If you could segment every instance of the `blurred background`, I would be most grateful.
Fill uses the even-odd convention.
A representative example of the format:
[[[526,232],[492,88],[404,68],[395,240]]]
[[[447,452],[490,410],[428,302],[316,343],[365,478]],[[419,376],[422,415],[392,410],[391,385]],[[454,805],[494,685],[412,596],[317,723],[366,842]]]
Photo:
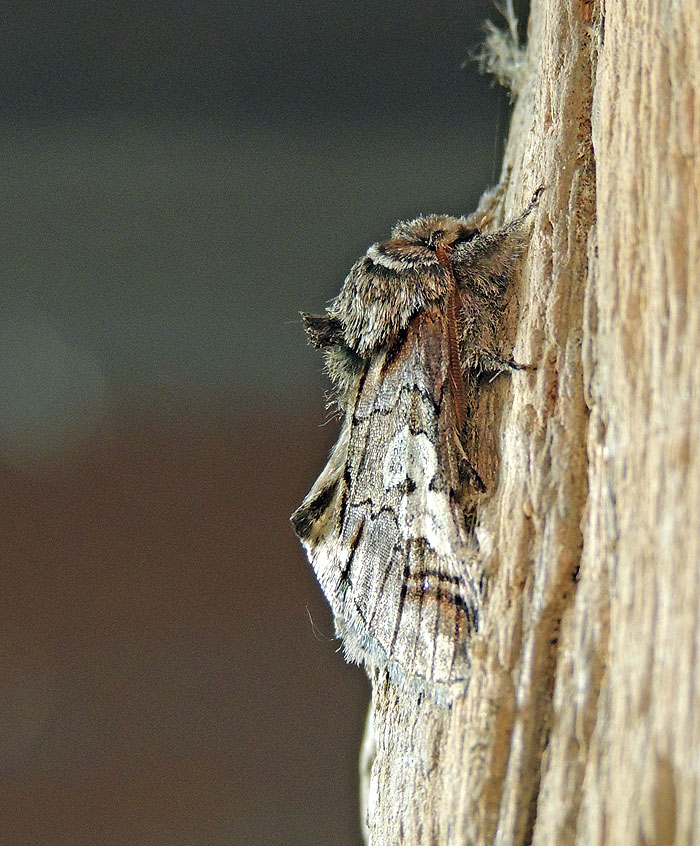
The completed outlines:
[[[483,21],[498,14],[487,0],[428,0],[267,3],[128,0],[58,4],[27,1],[5,5],[0,33],[0,139],[2,154],[0,377],[0,843],[163,846],[245,844],[359,844],[357,757],[370,692],[363,671],[343,664],[327,607],[287,520],[320,471],[339,428],[326,414],[320,356],[306,345],[297,311],[319,311],[336,292],[353,261],[397,220],[426,212],[468,213],[497,176],[508,118],[507,96],[479,75],[470,55],[482,37]]]

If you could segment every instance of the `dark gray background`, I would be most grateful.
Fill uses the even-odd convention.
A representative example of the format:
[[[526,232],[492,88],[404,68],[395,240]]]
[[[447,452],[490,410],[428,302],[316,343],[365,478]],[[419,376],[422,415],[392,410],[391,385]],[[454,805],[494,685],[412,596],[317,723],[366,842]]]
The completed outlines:
[[[438,2],[139,2],[16,3],[6,6],[0,31],[0,141],[2,148],[0,395],[2,649],[7,657],[0,674],[0,811],[12,844],[117,844],[358,843],[356,758],[368,696],[364,675],[341,662],[327,609],[286,520],[321,468],[337,428],[324,422],[322,363],[304,341],[297,312],[320,309],[335,294],[352,262],[397,219],[432,211],[467,214],[497,175],[508,116],[508,99],[468,62],[487,16],[498,16],[486,1]],[[306,609],[321,632],[314,638]]]

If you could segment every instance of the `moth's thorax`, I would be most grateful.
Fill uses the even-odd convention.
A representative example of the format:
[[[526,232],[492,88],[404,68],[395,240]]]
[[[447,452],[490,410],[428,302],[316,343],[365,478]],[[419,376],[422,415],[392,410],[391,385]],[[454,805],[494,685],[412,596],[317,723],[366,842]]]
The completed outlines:
[[[431,215],[396,224],[390,240],[374,243],[351,270],[330,312],[343,325],[345,341],[348,347],[362,357],[366,357],[382,345],[391,342],[408,324],[413,317],[423,309],[443,306],[454,279],[450,257],[457,244],[471,240],[478,232],[464,220],[444,215]]]

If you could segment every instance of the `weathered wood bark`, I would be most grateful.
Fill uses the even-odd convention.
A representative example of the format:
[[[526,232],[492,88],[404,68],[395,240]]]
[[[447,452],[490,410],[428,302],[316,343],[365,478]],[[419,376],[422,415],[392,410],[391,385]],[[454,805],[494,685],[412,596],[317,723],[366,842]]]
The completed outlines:
[[[449,708],[376,684],[364,763],[367,831],[371,844],[672,844],[700,843],[700,3],[690,0],[532,0],[527,61],[506,155],[506,217],[523,206],[537,184],[545,184],[528,255],[508,315],[516,360],[537,362],[537,370],[497,381],[484,404],[479,469],[491,492],[479,515],[478,537],[486,560],[488,598],[485,626],[473,645],[473,674],[466,696]]]

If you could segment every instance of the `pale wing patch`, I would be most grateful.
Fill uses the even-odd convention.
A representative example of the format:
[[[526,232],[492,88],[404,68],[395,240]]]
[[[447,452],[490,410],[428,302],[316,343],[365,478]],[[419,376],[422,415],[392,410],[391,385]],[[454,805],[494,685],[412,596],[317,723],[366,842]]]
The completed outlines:
[[[387,490],[399,485],[405,485],[405,491],[400,502],[399,523],[403,536],[407,539],[425,539],[438,556],[450,558],[460,546],[460,539],[448,495],[442,490],[436,490],[431,486],[439,470],[437,450],[424,432],[413,433],[407,424],[391,439],[383,464],[383,482]]]

